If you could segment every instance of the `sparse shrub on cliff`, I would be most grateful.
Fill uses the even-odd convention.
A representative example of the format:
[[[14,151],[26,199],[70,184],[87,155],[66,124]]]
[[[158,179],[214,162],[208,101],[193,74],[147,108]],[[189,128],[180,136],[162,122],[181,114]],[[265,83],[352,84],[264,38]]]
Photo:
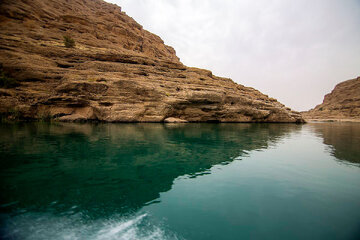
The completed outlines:
[[[11,88],[19,86],[19,85],[18,81],[12,78],[6,76],[4,72],[1,69],[0,71],[0,88]]]
[[[49,111],[47,110],[42,110],[38,111],[38,112],[36,116],[39,121],[42,121],[47,122],[53,119],[52,118],[52,117]]]
[[[16,108],[11,108],[6,111],[8,112],[4,112],[0,113],[0,122],[3,123],[10,123],[14,121],[20,120],[21,118],[21,112],[15,107]]]
[[[21,116],[21,114],[18,108],[14,107],[16,108],[13,108],[9,109],[8,113],[9,115],[10,116],[14,119],[19,119]]]
[[[71,36],[63,36],[64,40],[64,43],[65,47],[70,48],[74,48],[75,46],[75,40],[70,37]]]

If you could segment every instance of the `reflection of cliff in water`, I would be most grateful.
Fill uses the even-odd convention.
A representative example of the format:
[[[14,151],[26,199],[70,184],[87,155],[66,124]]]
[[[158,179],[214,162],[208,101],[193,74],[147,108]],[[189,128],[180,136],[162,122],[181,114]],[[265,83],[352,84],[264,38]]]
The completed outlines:
[[[266,148],[271,144],[293,131],[300,130],[302,126],[282,124],[188,124],[184,125],[140,124],[25,124],[21,125],[0,125],[1,137],[0,142],[1,146],[0,151],[2,158],[0,170],[2,198],[0,204],[14,203],[9,207],[2,208],[1,211],[10,211],[16,208],[32,208],[38,210],[44,207],[67,209],[73,206],[77,206],[83,209],[92,209],[89,215],[120,212],[125,212],[131,209],[135,210],[142,206],[146,203],[159,197],[159,193],[170,190],[174,179],[183,175],[195,175],[210,168],[215,164],[225,164],[235,157],[241,156],[246,151]]]
[[[330,145],[332,148],[330,153],[338,159],[346,161],[353,163],[360,163],[360,123],[315,123],[310,125],[318,135],[319,134],[323,139],[324,144]]]

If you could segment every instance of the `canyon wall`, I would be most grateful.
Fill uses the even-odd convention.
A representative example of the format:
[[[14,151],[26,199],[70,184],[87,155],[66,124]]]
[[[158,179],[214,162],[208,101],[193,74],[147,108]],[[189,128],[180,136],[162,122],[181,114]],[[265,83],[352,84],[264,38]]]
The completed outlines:
[[[230,79],[214,76],[211,71],[186,66],[181,63],[173,48],[164,44],[161,38],[143,29],[141,25],[128,16],[116,5],[99,0],[2,0],[0,4],[0,62],[1,66],[0,111],[2,116],[11,119],[55,119],[61,121],[149,122],[303,122],[301,115],[255,89],[238,84]],[[64,47],[64,35],[75,41],[75,47]]]

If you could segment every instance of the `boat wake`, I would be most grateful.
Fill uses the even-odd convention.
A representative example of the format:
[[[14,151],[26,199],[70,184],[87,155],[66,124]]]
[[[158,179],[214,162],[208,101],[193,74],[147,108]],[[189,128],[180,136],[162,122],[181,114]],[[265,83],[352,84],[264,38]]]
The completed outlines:
[[[81,239],[98,240],[135,240],[179,239],[176,235],[165,230],[160,225],[156,225],[151,222],[147,213],[140,214],[126,218],[122,217],[112,217],[111,219],[90,221],[91,220],[83,220],[81,214],[77,214],[69,216],[57,216],[47,213],[26,213],[11,218],[5,221],[5,226],[2,230],[1,239],[13,239],[40,240],[44,239],[65,240]]]

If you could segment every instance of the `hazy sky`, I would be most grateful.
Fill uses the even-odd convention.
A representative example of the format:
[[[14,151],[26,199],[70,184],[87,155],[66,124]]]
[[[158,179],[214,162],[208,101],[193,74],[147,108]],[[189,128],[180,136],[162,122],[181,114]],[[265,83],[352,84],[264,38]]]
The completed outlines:
[[[324,95],[330,92],[337,83],[346,80],[360,76],[360,0],[178,0],[106,0],[118,5],[146,29],[160,36],[166,44],[174,47],[180,60],[187,66],[198,67],[211,70],[215,75],[232,78],[236,82],[244,85],[253,87],[296,110],[307,110],[322,102]]]

